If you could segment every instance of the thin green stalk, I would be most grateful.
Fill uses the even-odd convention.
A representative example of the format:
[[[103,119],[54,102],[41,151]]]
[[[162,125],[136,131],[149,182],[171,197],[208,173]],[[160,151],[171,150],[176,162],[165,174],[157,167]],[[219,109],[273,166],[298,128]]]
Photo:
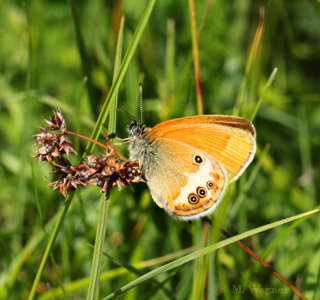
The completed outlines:
[[[173,100],[171,104],[170,113],[173,114],[176,112],[176,108],[180,107],[179,108],[180,111],[182,105],[179,102],[182,93],[185,89],[186,82],[187,82],[190,69],[192,62],[193,55],[192,51],[190,51],[185,64],[178,83],[173,96]],[[199,37],[201,36],[207,20],[209,13],[211,9],[213,0],[209,0],[208,2],[203,16],[199,27],[198,36]]]
[[[67,213],[73,197],[73,193],[72,195],[69,194],[66,198],[65,202],[58,219],[52,234],[48,243],[37,273],[30,293],[28,299],[29,300],[35,299],[34,298],[36,293],[37,287],[41,278],[45,265],[50,254],[61,227],[64,219]]]
[[[28,152],[29,147],[26,150],[26,145],[29,145],[30,127],[30,120],[32,113],[32,108],[31,106],[32,98],[27,96],[22,103],[24,112],[20,128],[20,133],[19,144],[21,165],[17,182],[16,194],[14,203],[15,207],[14,230],[11,247],[13,259],[22,249],[22,237],[21,233],[25,217],[25,210],[27,194],[27,178]],[[34,55],[33,37],[30,30],[29,17],[25,5],[23,5],[27,23],[28,45],[28,60],[26,77],[25,82],[25,90],[28,92],[31,88],[31,83],[34,76]]]
[[[114,71],[113,77],[113,81],[115,81],[117,74],[119,71],[121,63],[122,50],[123,42],[123,33],[125,17],[123,16],[122,16],[119,30],[116,53]],[[115,97],[115,99],[112,105],[111,110],[109,116],[108,133],[114,133],[116,130],[116,111],[118,99],[118,92]]]
[[[88,289],[87,300],[93,300],[95,299],[99,289],[99,283],[101,262],[103,254],[103,247],[105,242],[105,238],[109,200],[109,192],[104,200],[103,196],[100,203],[99,216],[97,226],[97,230],[94,249],[92,265],[89,285]],[[118,36],[118,40],[115,60],[114,75],[114,80],[119,70],[120,66],[122,50],[123,33],[124,23],[124,17],[122,17]],[[116,130],[116,113],[118,93],[117,93],[110,112],[109,121],[109,133]]]
[[[109,253],[104,252],[103,255],[107,257],[113,261],[115,263],[121,266],[122,266],[132,273],[137,274],[135,275],[141,276],[145,273],[136,268],[131,264],[127,263],[126,262],[119,259],[108,254]],[[163,291],[169,299],[175,300],[176,298],[173,292],[164,286],[163,285],[163,284],[158,281],[153,279],[152,281],[151,279],[151,284],[158,287],[158,288],[163,290]]]
[[[170,18],[167,22],[167,30],[166,51],[166,62],[165,69],[166,91],[166,96],[165,94],[166,100],[165,98],[166,103],[170,105],[171,100],[170,102],[169,100],[172,96],[174,91],[175,81],[175,70],[174,66],[175,58],[175,21],[171,19]]]
[[[121,83],[136,49],[141,36],[146,26],[154,6],[156,0],[150,0],[142,16],[132,39],[128,49],[123,60],[120,68],[115,80],[110,89],[109,93],[105,102],[103,106],[91,136],[92,139],[97,140],[102,130],[101,123],[105,121],[112,107],[113,102],[119,89]],[[93,143],[89,143],[86,148],[84,155],[86,156],[87,154],[92,152],[95,146]]]
[[[90,103],[92,112],[95,116],[97,116],[97,112],[98,102],[95,88],[92,80],[91,69],[91,65],[87,52],[85,44],[83,35],[80,26],[81,28],[80,23],[78,18],[73,0],[68,0],[69,5],[71,10],[72,17],[75,30],[75,34],[79,53],[81,58],[82,67],[84,76],[88,77],[87,78],[87,82],[88,94],[90,99]]]
[[[108,210],[109,202],[109,192],[105,197],[102,193],[100,202],[99,215],[97,225],[97,229],[93,256],[93,260],[90,278],[90,282],[87,296],[87,300],[92,300],[96,299],[96,295],[98,291],[100,272],[101,263],[102,257],[103,247],[105,239],[106,227]]]
[[[172,260],[186,255],[200,248],[198,247],[192,247],[185,249],[172,253],[165,255],[161,257],[145,261],[141,261],[131,265],[136,269],[142,272],[143,269],[149,268]],[[128,269],[124,267],[119,267],[121,268],[111,269],[101,273],[100,276],[100,282],[104,282],[108,281],[110,282],[111,280],[128,274]],[[85,277],[80,279],[79,279],[69,283],[66,283],[64,287],[67,293],[76,292],[88,286],[90,282],[90,277]],[[51,293],[47,292],[40,295],[38,300],[52,300]],[[53,295],[58,298],[63,296],[63,295],[60,289],[56,288],[52,290]],[[106,252],[102,254],[107,255]]]
[[[38,191],[37,191],[35,174],[34,169],[34,164],[32,160],[31,162],[31,166],[33,182],[34,192],[38,211],[41,225],[45,240],[48,242],[48,235],[46,230],[42,213],[40,200],[38,195]],[[58,270],[57,265],[55,261],[55,259],[52,253],[50,253],[50,258],[55,272],[58,279],[59,285],[63,293],[65,300],[66,298],[66,293],[63,286],[63,281],[61,276]]]
[[[253,71],[253,67],[257,62],[259,53],[259,49],[261,45],[263,29],[264,29],[264,8],[260,9],[260,20],[259,25],[256,31],[252,46],[250,52],[245,71],[245,77],[242,83],[235,105],[233,113],[233,115],[237,116],[241,113],[240,112],[241,107],[244,102],[245,97],[247,93],[248,86],[248,82],[249,78]]]
[[[34,253],[39,245],[44,239],[44,231],[39,231],[34,233],[20,253],[10,265],[5,272],[2,272],[0,278],[0,295],[6,296],[10,289],[16,281],[21,269],[23,265],[30,257],[30,253]],[[46,231],[51,231],[57,221],[58,215],[55,215],[45,226]]]
[[[265,146],[265,147],[261,153],[259,159],[260,160],[256,163],[254,168],[250,174],[250,176],[247,180],[243,187],[243,189],[239,192],[238,196],[234,202],[234,203],[229,213],[229,220],[233,220],[238,212],[244,199],[245,199],[245,194],[248,192],[257,176],[258,172],[259,172],[264,160],[266,157],[270,148],[269,144]]]
[[[274,69],[271,74],[261,94],[257,103],[250,119],[251,122],[253,122],[254,118],[255,118],[258,111],[261,105],[261,104],[266,92],[273,82],[277,73],[278,69],[279,68],[274,68]]]
[[[315,168],[312,162],[312,157],[310,141],[310,135],[308,127],[308,117],[305,105],[303,102],[299,107],[298,114],[299,120],[300,118],[300,123],[298,129],[299,146],[300,150],[301,160],[301,165],[302,173],[305,179],[304,182],[302,180],[302,185],[314,205],[316,204],[316,187],[313,173]]]
[[[192,44],[193,54],[194,65],[195,77],[196,88],[197,102],[198,114],[201,115],[203,114],[203,102],[201,84],[200,65],[199,58],[198,41],[196,25],[195,13],[194,0],[189,0],[189,9],[191,21]]]

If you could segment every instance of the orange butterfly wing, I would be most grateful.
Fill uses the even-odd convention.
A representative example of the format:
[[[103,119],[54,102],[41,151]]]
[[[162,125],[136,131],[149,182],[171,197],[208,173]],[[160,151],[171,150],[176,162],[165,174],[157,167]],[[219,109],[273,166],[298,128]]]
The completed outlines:
[[[236,180],[243,172],[253,159],[256,149],[255,134],[255,130],[252,123],[243,118],[230,116],[216,115],[203,115],[170,120],[157,125],[147,132],[145,138],[156,139],[163,138],[181,142],[203,151],[214,157],[217,161],[223,165],[227,172],[230,181]]]
[[[204,152],[189,145],[168,139],[159,138],[152,141],[151,146],[146,148],[147,154],[142,165],[142,170],[154,200],[158,206],[163,208],[172,216],[184,220],[195,219],[209,214],[215,209],[222,198],[226,189],[228,178],[224,167],[211,156]]]

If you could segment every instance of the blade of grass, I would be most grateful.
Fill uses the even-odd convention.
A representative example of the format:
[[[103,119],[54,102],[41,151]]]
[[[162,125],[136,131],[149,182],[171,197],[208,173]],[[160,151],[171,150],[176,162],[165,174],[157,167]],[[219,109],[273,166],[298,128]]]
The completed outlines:
[[[5,296],[10,288],[14,285],[21,270],[22,266],[30,257],[30,253],[34,253],[37,248],[44,238],[44,231],[39,231],[34,233],[22,250],[16,257],[12,262],[5,272],[2,272],[0,278],[0,294]],[[51,231],[58,218],[58,214],[56,214],[45,226],[46,231]]]
[[[203,114],[203,102],[201,85],[200,64],[199,59],[198,42],[196,24],[195,11],[194,0],[189,0],[189,10],[191,22],[192,43],[193,55],[194,66],[195,78],[196,88],[197,102],[198,114],[201,115]]]
[[[174,66],[175,58],[175,21],[171,19],[170,18],[167,22],[167,31],[166,52],[166,62],[165,69],[166,91],[166,101],[168,105],[172,101],[169,101],[173,94],[175,83],[175,70]]]
[[[115,263],[125,268],[129,271],[137,275],[142,276],[144,273],[130,264],[124,261],[112,256],[105,252],[102,254],[104,255],[110,259]],[[163,290],[166,295],[167,295],[168,299],[172,299],[172,300],[176,299],[172,291],[165,287],[159,282],[156,280],[152,279],[151,282],[154,285]]]
[[[260,107],[265,94],[273,82],[277,73],[278,69],[279,68],[274,68],[274,69],[269,78],[261,94],[257,103],[250,119],[250,120],[252,123]]]
[[[48,235],[45,227],[44,220],[42,214],[41,205],[37,190],[36,183],[36,179],[34,169],[34,163],[35,162],[31,161],[31,166],[33,182],[34,191],[36,202],[40,220],[41,225],[45,240],[48,242]],[[66,293],[63,286],[63,281],[61,276],[58,270],[57,263],[56,265],[55,259],[52,253],[50,253],[50,258],[56,275],[59,283],[59,287],[60,287],[63,293],[64,298],[66,298]]]
[[[73,107],[65,102],[54,97],[46,94],[39,93],[39,92],[34,90],[30,90],[30,91],[23,92],[15,94],[11,97],[8,98],[0,103],[0,109],[2,109],[6,107],[14,102],[21,101],[26,101],[26,99],[30,98],[34,98],[38,101],[47,105],[55,109],[58,107],[60,110],[71,114],[76,115],[77,110]],[[88,117],[85,115],[79,115],[79,120],[81,120],[81,123],[90,128],[93,128],[95,124],[92,120],[92,119]]]
[[[306,106],[304,102],[302,102],[299,107],[298,114],[299,119],[301,120],[298,129],[299,144],[301,159],[301,164],[302,174],[307,174],[308,172],[312,174],[315,168],[312,162],[312,157],[310,141],[310,135],[308,127],[308,115],[306,110]],[[314,206],[316,202],[316,188],[313,174],[309,178],[309,182],[303,185],[306,192],[312,201]]]
[[[277,245],[283,241],[286,236],[290,234],[293,230],[295,228],[301,224],[304,220],[305,219],[299,219],[291,224],[291,225],[279,234],[268,246],[261,256],[262,259],[266,259],[269,255],[276,247]],[[253,273],[256,273],[260,267],[261,266],[257,261],[253,268]]]
[[[319,299],[320,291],[320,249],[318,246],[317,249],[313,254],[311,259],[308,265],[308,272],[306,278],[304,278],[304,282],[310,287],[312,287],[308,289],[310,290],[305,293],[308,297],[308,299],[310,299],[314,300]]]
[[[190,69],[192,62],[193,54],[191,50],[189,54],[187,57],[187,59],[179,80],[175,80],[179,82],[178,83],[173,96],[173,100],[171,104],[170,111],[170,115],[167,115],[167,117],[173,115],[179,106],[179,110],[181,106],[181,95],[182,93],[185,89],[186,83],[189,77],[188,77]],[[213,0],[209,0],[206,6],[206,8],[199,27],[198,36],[199,37],[201,36],[207,20],[208,18],[209,13],[211,9]],[[163,115],[162,116],[163,118],[167,118]]]
[[[90,100],[91,109],[93,114],[97,117],[97,113],[98,101],[95,88],[94,87],[92,79],[91,70],[91,66],[89,58],[87,53],[85,44],[82,32],[81,33],[80,23],[78,18],[73,0],[68,0],[71,12],[76,35],[76,39],[79,52],[81,59],[83,74],[83,75],[87,77],[87,81],[88,93]]]
[[[19,154],[21,162],[16,190],[17,194],[14,196],[15,202],[15,208],[14,229],[11,248],[13,257],[22,251],[22,237],[21,233],[25,217],[25,212],[27,193],[27,169],[29,155],[28,155],[29,141],[29,136],[31,135],[30,126],[30,120],[32,113],[32,108],[31,106],[32,98],[27,98],[22,103],[24,112],[23,117],[22,124],[20,124],[20,136],[19,140],[20,146],[20,154]],[[27,23],[28,45],[28,57],[27,70],[25,82],[25,90],[28,91],[31,89],[31,83],[33,79],[34,61],[34,40],[30,29],[29,18],[25,5],[23,5]],[[26,149],[27,144],[28,148]]]
[[[100,271],[103,247],[105,239],[106,228],[108,208],[109,204],[109,193],[105,196],[101,193],[101,198],[99,211],[99,215],[97,225],[97,230],[93,258],[92,266],[91,270],[90,281],[88,289],[87,300],[92,300],[96,299],[96,295],[98,290],[99,284]]]
[[[115,80],[111,87],[106,100],[103,106],[91,136],[92,139],[97,140],[100,134],[102,129],[100,124],[105,121],[110,111],[112,106],[112,102],[113,102],[118,91],[121,83],[129,65],[137,46],[144,29],[148,21],[154,6],[156,0],[150,0],[148,3],[146,8],[142,16],[132,39],[128,49],[123,60],[120,68]],[[93,143],[89,143],[84,153],[85,157],[89,153],[91,153],[95,146]]]
[[[72,195],[69,194],[66,198],[58,219],[56,223],[52,234],[46,248],[45,252],[43,256],[39,267],[31,290],[29,295],[28,300],[30,300],[34,299],[36,293],[37,287],[44,269],[45,265],[50,254],[61,227],[70,205],[73,197],[73,193]]]
[[[194,267],[192,287],[191,292],[189,298],[190,300],[195,299],[201,299],[201,295],[203,294],[205,283],[207,275],[208,266],[210,259],[210,255],[204,255],[206,256],[201,256],[196,259],[194,263]],[[199,224],[201,228],[194,227],[193,240],[195,245],[196,238],[201,234],[201,249],[207,246],[209,227],[207,223],[202,220],[200,220]]]
[[[117,73],[118,73],[120,68],[121,62],[122,51],[123,43],[123,33],[125,17],[123,16],[122,16],[120,24],[119,32],[118,36],[116,53],[114,71],[113,77],[113,81],[115,81]],[[111,110],[109,115],[109,119],[108,130],[109,134],[114,133],[116,130],[116,111],[118,99],[118,92],[115,97],[115,99],[112,105]]]
[[[104,197],[101,198],[99,212],[99,216],[97,224],[97,230],[94,249],[90,280],[87,297],[88,300],[95,300],[99,287],[100,269],[101,265],[103,248],[105,240],[106,229],[108,208],[109,204],[109,192],[104,199]],[[116,52],[114,71],[114,80],[119,70],[121,61],[122,47],[123,35],[124,21],[124,17],[122,17],[118,36],[118,40]],[[116,93],[115,99],[112,104],[112,109],[109,115],[109,132],[114,132],[116,129],[116,111],[117,105],[118,93]]]
[[[191,247],[186,249],[185,249],[157,258],[145,261],[141,261],[138,263],[131,265],[135,268],[139,270],[152,267],[169,261],[183,256],[192,252],[200,248],[198,247]],[[72,282],[64,285],[64,287],[67,293],[71,293],[79,290],[84,288],[89,285],[90,278],[86,277]],[[115,278],[128,274],[128,269],[122,267],[120,268],[114,269],[101,273],[100,277],[100,281],[106,281],[106,280],[110,281]],[[52,299],[51,293],[47,292],[39,296],[37,300],[48,300]],[[53,289],[52,292],[54,296],[58,298],[63,296],[60,289]]]
[[[239,241],[234,242],[245,251],[252,257],[256,260],[262,265],[270,271],[284,283],[297,295],[301,297],[302,299],[307,300],[308,300],[300,291],[299,289],[298,289],[289,282],[280,274],[267,263],[253,251],[247,247],[242,243]],[[229,233],[222,229],[220,229],[222,233],[226,236],[230,238],[233,236],[229,234]]]
[[[259,23],[253,42],[250,52],[248,61],[246,66],[245,73],[245,77],[242,83],[237,100],[236,101],[233,113],[233,115],[237,116],[240,114],[240,110],[242,105],[243,104],[247,89],[248,84],[248,80],[253,69],[254,63],[258,56],[258,51],[260,47],[262,39],[262,35],[264,26],[264,8],[260,8],[260,19]]]
[[[271,145],[267,144],[263,150],[260,155],[259,160],[255,165],[255,166],[248,179],[239,193],[229,213],[229,219],[232,220],[234,219],[242,203],[245,198],[245,194],[249,191],[261,167],[265,158],[267,155]]]
[[[160,97],[164,99],[165,105],[161,112],[161,119],[166,120],[170,111],[172,110],[172,102],[174,94],[175,82],[175,63],[174,65],[175,59],[175,24],[174,20],[170,19],[167,22],[167,35],[166,46],[165,75],[164,88],[160,87],[159,92]]]
[[[305,213],[301,214],[288,218],[266,225],[260,227],[246,232],[238,235],[226,240],[222,241],[199,250],[192,253],[174,261],[158,268],[140,277],[135,280],[124,286],[120,289],[106,297],[102,300],[107,300],[112,299],[147,280],[151,279],[160,274],[170,270],[188,262],[197,258],[204,255],[235,242],[259,233],[273,228],[292,221],[305,217],[307,217],[314,213],[320,210],[315,210]]]

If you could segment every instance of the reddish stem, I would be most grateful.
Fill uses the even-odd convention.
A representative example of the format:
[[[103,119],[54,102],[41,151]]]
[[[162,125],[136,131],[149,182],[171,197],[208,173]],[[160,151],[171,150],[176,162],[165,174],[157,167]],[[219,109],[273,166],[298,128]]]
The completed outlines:
[[[113,151],[113,153],[117,155],[120,159],[127,163],[128,162],[130,161],[127,159],[119,152],[117,150],[112,143],[109,138],[107,132],[105,128],[104,123],[101,124],[104,126],[102,126],[105,138],[109,146]]]
[[[66,130],[65,132],[64,130],[64,133],[70,135],[78,137],[91,142],[96,144],[100,146],[109,151],[111,150],[105,145],[99,142],[85,136],[75,133],[71,132]]]
[[[289,282],[281,275],[275,270],[267,263],[254,252],[239,241],[234,242],[250,255],[259,262],[270,271],[284,283],[295,293],[300,297],[305,300],[308,300],[298,289]],[[230,238],[233,236],[223,229],[217,226],[217,225],[207,218],[204,219],[211,225],[214,225],[219,228],[220,232],[227,237]]]

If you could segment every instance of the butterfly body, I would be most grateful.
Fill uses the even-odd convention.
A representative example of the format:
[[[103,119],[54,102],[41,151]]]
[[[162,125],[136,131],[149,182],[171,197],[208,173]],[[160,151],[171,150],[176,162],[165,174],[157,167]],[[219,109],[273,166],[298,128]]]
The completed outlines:
[[[204,115],[177,119],[161,123],[152,128],[146,128],[135,120],[131,121],[127,127],[131,138],[129,149],[131,160],[138,160],[144,178],[150,189],[153,198],[157,205],[163,208],[172,216],[184,220],[194,219],[208,215],[215,209],[225,193],[228,182],[236,180],[243,172],[253,159],[256,148],[255,141],[255,131],[253,125],[248,121],[242,118],[216,115]]]

